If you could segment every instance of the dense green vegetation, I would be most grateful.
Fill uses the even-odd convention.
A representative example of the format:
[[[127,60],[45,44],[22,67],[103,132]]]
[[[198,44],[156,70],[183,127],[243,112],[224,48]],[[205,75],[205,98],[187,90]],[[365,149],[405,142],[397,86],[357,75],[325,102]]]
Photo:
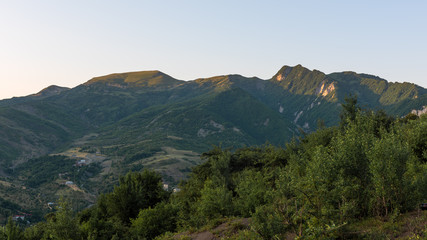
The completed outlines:
[[[14,170],[13,174],[21,178],[26,186],[33,188],[36,188],[43,184],[51,182],[59,178],[59,175],[62,174],[67,175],[67,180],[71,180],[76,183],[83,182],[90,176],[97,174],[100,170],[100,166],[96,163],[79,167],[75,167],[76,160],[63,156],[57,155],[52,156],[45,156],[29,160],[26,164],[21,165]]]
[[[194,232],[205,230],[229,219],[249,219],[249,228],[233,220],[229,222],[232,231],[228,237],[235,239],[282,239],[288,237],[303,239],[385,239],[402,236],[403,224],[409,226],[411,237],[427,237],[427,230],[423,222],[427,221],[427,214],[407,215],[417,209],[420,203],[427,201],[427,116],[409,115],[405,118],[395,119],[380,111],[362,110],[357,104],[356,98],[348,98],[343,106],[340,125],[335,127],[322,127],[312,134],[305,134],[289,143],[283,148],[267,145],[242,148],[235,150],[216,147],[203,154],[204,163],[194,168],[189,179],[181,184],[181,191],[174,193],[163,190],[161,176],[153,171],[131,172],[120,178],[119,184],[112,192],[99,196],[95,205],[74,215],[67,200],[63,200],[56,212],[46,216],[46,220],[21,231],[10,221],[0,232],[0,238],[18,239],[12,236],[29,239],[180,239]]]
[[[27,159],[44,155],[62,147],[76,137],[79,136],[88,129],[87,125],[79,118],[54,104],[49,102],[36,100],[29,102],[7,107],[0,107],[0,115],[3,119],[0,123],[0,130],[1,134],[0,139],[0,164],[6,169],[15,166],[17,159]]]
[[[22,208],[17,204],[10,201],[4,199],[0,197],[0,215],[5,216],[12,216],[14,213],[22,211]]]
[[[102,185],[95,183],[93,177],[99,175],[102,168],[98,162],[92,162],[89,164],[77,165],[78,159],[59,155],[46,156],[30,159],[28,162],[10,170],[7,177],[0,178],[0,223],[6,223],[7,217],[13,215],[25,215],[25,221],[21,221],[25,226],[28,220],[29,223],[41,221],[44,215],[52,211],[52,206],[47,203],[51,202],[53,205],[60,195],[72,200],[72,205],[75,210],[83,209],[95,201],[95,194],[104,188],[111,189],[108,184]],[[64,184],[70,180],[72,184]]]
[[[76,162],[72,159],[70,159],[63,156],[46,156],[38,158],[29,160],[26,164],[21,166],[15,170],[14,174],[23,178],[27,186],[35,188],[39,186],[44,183],[52,181],[56,179],[60,173],[73,171],[73,164]]]

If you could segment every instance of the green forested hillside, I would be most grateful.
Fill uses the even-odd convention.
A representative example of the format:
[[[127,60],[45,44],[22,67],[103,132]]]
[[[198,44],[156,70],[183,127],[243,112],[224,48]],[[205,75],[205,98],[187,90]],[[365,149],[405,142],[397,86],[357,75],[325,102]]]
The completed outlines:
[[[99,139],[99,143],[105,143],[108,139],[112,139],[111,144],[119,142],[128,143],[151,140],[160,135],[165,138],[169,136],[175,136],[181,139],[171,145],[178,145],[187,144],[186,148],[205,151],[215,144],[222,143],[228,146],[238,146],[260,144],[270,141],[278,145],[283,144],[289,137],[288,130],[292,125],[284,120],[279,113],[272,110],[241,89],[237,88],[209,95],[205,95],[184,102],[146,109],[119,122],[115,125],[102,130]],[[159,147],[164,143],[155,142]],[[126,137],[117,141],[117,137]]]
[[[13,233],[22,239],[192,239],[203,236],[207,239],[223,238],[230,239],[420,239],[427,237],[427,212],[419,210],[419,204],[427,201],[427,116],[409,115],[399,120],[387,115],[382,111],[361,110],[355,98],[349,98],[344,105],[339,126],[323,127],[312,133],[301,136],[288,143],[284,148],[271,145],[240,148],[232,151],[216,147],[201,155],[205,162],[193,169],[188,180],[182,183],[178,192],[171,192],[163,189],[160,175],[152,171],[130,172],[122,177],[112,192],[101,195],[93,206],[75,214],[70,207],[70,200],[62,199],[58,211],[46,216],[46,221],[19,231],[13,223],[9,223],[0,233],[6,238]]]
[[[327,74],[298,65],[294,67],[285,66],[269,80],[263,80],[255,77],[249,78],[239,75],[227,75],[189,81],[178,80],[158,71],[122,73],[98,77],[72,89],[51,86],[34,95],[0,101],[0,186],[5,191],[1,196],[4,200],[16,203],[23,209],[31,209],[41,203],[40,214],[47,211],[46,202],[57,200],[60,194],[82,199],[78,206],[82,208],[93,203],[98,194],[112,189],[119,177],[129,171],[138,171],[144,168],[156,170],[169,185],[175,186],[182,180],[187,178],[191,168],[207,160],[199,157],[214,146],[220,146],[224,149],[257,146],[267,143],[277,147],[284,147],[289,140],[314,131],[320,127],[337,126],[342,105],[346,96],[356,96],[361,107],[377,110],[382,109],[392,117],[400,118],[415,109],[420,109],[427,104],[426,89],[409,83],[390,83],[376,76],[351,72]],[[40,166],[50,170],[41,178],[50,180],[32,186],[21,174],[33,174],[22,170],[38,159],[46,157],[47,161],[39,161]],[[86,166],[58,165],[65,168],[52,169],[52,156],[63,156],[75,163],[84,159]],[[62,184],[67,179],[78,183],[71,188]],[[83,168],[84,176],[75,172]]]
[[[81,119],[71,114],[60,107],[49,102],[37,101],[33,101],[23,104],[18,104],[8,107],[0,107],[0,129],[1,133],[0,138],[0,164],[3,170],[7,171],[11,167],[13,167],[20,163],[26,162],[30,158],[35,157],[50,153],[64,144],[69,143],[72,139],[86,131],[88,127]]]
[[[238,75],[228,75],[190,81],[177,80],[159,71],[154,71],[113,74],[95,78],[73,89],[69,89],[53,86],[45,89],[39,93],[26,97],[0,101],[2,144],[0,148],[0,161],[3,165],[8,162],[20,162],[30,158],[53,152],[73,140],[95,132],[103,133],[103,129],[121,129],[122,120],[130,121],[133,116],[139,119],[141,115],[147,116],[143,121],[167,115],[170,110],[178,106],[182,113],[190,113],[196,118],[201,115],[218,114],[221,119],[211,119],[222,126],[233,122],[235,128],[244,131],[246,141],[235,141],[242,132],[236,131],[213,140],[206,138],[199,141],[201,145],[208,145],[229,142],[241,144],[258,144],[267,141],[277,144],[280,140],[277,136],[282,135],[286,140],[300,133],[299,128],[309,131],[315,130],[320,119],[328,126],[337,124],[340,105],[349,94],[357,95],[360,105],[375,109],[385,109],[388,114],[399,117],[405,115],[414,109],[421,109],[426,103],[427,89],[408,83],[390,83],[378,77],[351,72],[335,73],[327,75],[317,70],[312,71],[299,65],[294,67],[284,66],[269,81],[256,78],[248,78]],[[193,136],[201,127],[194,123],[195,129],[177,130],[175,117],[171,114],[166,120],[174,119],[175,123],[169,123],[168,131],[180,131]],[[225,98],[211,101],[221,101],[222,107],[214,109],[203,108],[207,103],[208,99],[217,94]],[[269,127],[263,129],[255,126],[261,117],[272,121]],[[201,101],[193,114],[191,112],[196,101]],[[186,149],[200,152],[200,147]],[[128,138],[126,132],[117,139]],[[269,112],[259,116],[253,112]],[[169,133],[161,131],[165,126],[159,129],[164,136]],[[277,131],[268,130],[274,125]],[[234,91],[235,96],[231,97],[230,90]],[[254,110],[247,107],[254,105]],[[173,143],[179,145],[178,141]]]

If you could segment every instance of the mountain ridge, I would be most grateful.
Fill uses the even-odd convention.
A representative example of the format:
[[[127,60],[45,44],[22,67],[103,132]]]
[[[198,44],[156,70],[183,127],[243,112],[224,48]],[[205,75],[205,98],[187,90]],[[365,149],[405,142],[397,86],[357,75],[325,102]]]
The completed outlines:
[[[155,70],[153,71],[141,71],[121,73],[116,73],[98,77],[93,78],[82,85],[90,86],[94,84],[101,83],[105,83],[106,85],[124,88],[129,87],[150,87],[157,86],[172,87],[184,81],[175,79],[168,75],[159,71]]]
[[[302,80],[303,83],[306,79],[301,79],[301,75],[311,74],[323,76],[330,81],[336,80],[336,75],[350,75],[355,76],[356,81],[362,81],[362,79],[378,80],[379,81],[389,85],[398,85],[402,84],[407,85],[413,85],[417,90],[421,90],[423,94],[427,93],[427,89],[419,85],[409,82],[390,82],[378,76],[365,73],[359,73],[352,71],[333,72],[328,74],[316,69],[311,70],[299,64],[294,66],[284,65],[278,72],[268,79],[262,79],[256,76],[248,77],[238,74],[232,74],[222,75],[205,78],[197,78],[193,80],[178,80],[158,70],[135,71],[120,73],[113,73],[93,78],[77,86],[89,86],[98,83],[104,82],[111,86],[115,84],[119,87],[125,87],[125,83],[130,87],[146,87],[150,85],[156,85],[156,81],[157,80],[161,80],[157,83],[176,84],[183,84],[193,82],[202,83],[217,79],[235,77],[235,76],[250,79],[255,79],[265,81],[274,81],[281,82],[285,80],[292,71],[293,71],[300,75],[296,80]],[[59,93],[63,91],[73,89],[71,88],[52,85],[41,90],[37,93],[21,97],[15,97],[7,99],[1,99],[0,102],[8,101],[14,99],[29,98],[27,97],[45,95],[44,91],[56,89],[57,93]],[[152,81],[146,84],[144,86],[144,81]]]
[[[278,132],[288,132],[282,139],[288,139],[298,133],[300,128],[309,131],[314,130],[318,120],[322,119],[329,126],[336,124],[341,102],[349,95],[357,95],[360,104],[373,109],[382,108],[391,114],[399,117],[414,110],[420,110],[426,104],[427,90],[412,83],[391,83],[377,76],[366,74],[360,74],[350,71],[326,74],[318,70],[310,70],[299,64],[295,66],[283,66],[272,78],[265,80],[255,77],[248,78],[238,74],[232,74],[192,80],[188,81],[178,80],[160,71],[141,71],[111,74],[94,78],[74,88],[51,86],[29,96],[0,101],[4,114],[0,113],[0,117],[11,124],[3,124],[3,141],[7,143],[20,135],[22,140],[30,136],[39,142],[47,137],[35,124],[20,125],[13,128],[16,116],[27,116],[33,123],[53,124],[54,129],[50,138],[55,140],[55,132],[66,137],[57,145],[70,144],[74,137],[88,131],[102,131],[105,127],[116,128],[119,121],[151,108],[159,110],[150,113],[155,120],[162,109],[171,109],[179,103],[182,109],[186,109],[185,103],[192,103],[192,106],[199,106],[201,113],[205,110],[197,101],[212,101],[219,94],[239,89],[234,92],[244,98],[245,93],[253,97],[253,104],[277,113],[284,124],[286,131],[279,130]],[[0,149],[0,163],[14,161],[13,156],[18,157],[21,151],[27,152],[24,156],[33,156],[30,150],[19,150],[19,145],[9,148],[11,144],[7,144]],[[240,106],[233,105],[238,113],[239,107],[244,107],[244,102],[229,97],[230,101],[240,102]],[[214,115],[219,117],[223,108],[216,108]],[[226,125],[233,119],[227,119],[220,125]],[[258,134],[259,138],[268,141],[269,137],[262,136]],[[248,144],[260,144],[258,139]],[[47,148],[38,146],[39,149],[51,149],[51,145]],[[68,134],[59,133],[60,128]],[[248,109],[244,114],[252,115]],[[196,111],[194,107],[186,112]],[[41,151],[46,154],[52,150]],[[223,102],[223,107],[230,103]],[[22,129],[17,132],[11,129]],[[10,117],[6,112],[13,113]],[[171,119],[175,117],[167,115]],[[237,130],[240,126],[234,126]]]

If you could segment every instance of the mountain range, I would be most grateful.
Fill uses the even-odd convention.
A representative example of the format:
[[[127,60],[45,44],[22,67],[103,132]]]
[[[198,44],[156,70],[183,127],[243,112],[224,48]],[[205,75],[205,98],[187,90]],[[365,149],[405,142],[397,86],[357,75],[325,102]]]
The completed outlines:
[[[159,147],[168,146],[201,152],[221,143],[225,146],[262,144],[267,141],[274,144],[281,144],[298,134],[298,127],[308,131],[315,129],[320,118],[329,126],[337,123],[341,104],[346,96],[351,94],[356,95],[361,106],[373,109],[384,109],[388,113],[395,116],[402,116],[414,109],[421,109],[426,102],[427,90],[412,83],[390,83],[376,76],[351,72],[332,73],[327,75],[317,70],[311,71],[298,64],[294,67],[284,66],[270,79],[248,78],[238,75],[228,75],[190,81],[178,80],[158,71],[135,72],[109,75],[95,78],[73,89],[51,86],[34,95],[0,101],[0,163],[6,168],[14,166],[34,157],[56,152],[70,146],[73,141],[91,133],[99,134],[91,143],[97,147],[104,147],[116,144],[137,144],[154,138],[159,140]]]
[[[63,156],[77,160],[86,160],[85,164],[98,164],[99,171],[86,179],[93,182],[92,187],[81,190],[94,194],[99,190],[96,183],[105,182],[108,176],[116,176],[130,170],[138,170],[142,168],[153,168],[161,172],[168,183],[175,183],[186,176],[191,167],[200,163],[200,154],[216,145],[233,148],[269,143],[282,146],[288,141],[304,132],[315,131],[320,121],[327,126],[337,125],[341,106],[347,96],[356,96],[361,107],[375,110],[382,109],[392,116],[402,117],[414,110],[421,110],[427,103],[427,89],[411,83],[392,83],[373,75],[344,72],[327,74],[298,65],[293,67],[283,66],[271,79],[265,80],[255,77],[249,78],[239,75],[226,75],[188,81],[178,80],[159,71],[134,72],[115,74],[94,78],[74,88],[51,86],[33,95],[0,101],[0,175],[4,181],[14,182],[25,187],[25,179],[19,182],[19,177],[28,161],[43,156]]]

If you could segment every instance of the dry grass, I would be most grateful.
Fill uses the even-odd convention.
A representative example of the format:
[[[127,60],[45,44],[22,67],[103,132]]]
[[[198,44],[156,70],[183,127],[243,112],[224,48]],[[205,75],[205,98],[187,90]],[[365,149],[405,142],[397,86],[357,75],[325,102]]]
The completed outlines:
[[[5,187],[11,187],[11,183],[10,182],[2,181],[0,179],[0,184],[4,186]]]
[[[162,147],[162,151],[158,152],[152,156],[148,158],[142,160],[141,162],[145,167],[157,170],[163,174],[171,177],[177,182],[187,177],[187,173],[190,169],[196,165],[201,163],[200,155],[195,152],[187,150],[180,150],[170,147]]]

